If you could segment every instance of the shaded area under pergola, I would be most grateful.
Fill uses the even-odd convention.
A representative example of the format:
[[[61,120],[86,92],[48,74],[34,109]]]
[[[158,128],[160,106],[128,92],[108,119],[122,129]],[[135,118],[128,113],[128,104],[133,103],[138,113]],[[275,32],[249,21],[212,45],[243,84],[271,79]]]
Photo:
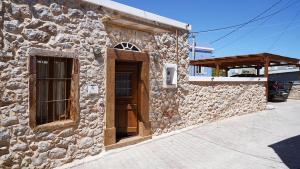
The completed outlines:
[[[216,58],[212,58],[196,60],[192,60],[190,61],[190,65],[195,66],[208,67],[215,68],[216,70],[216,76],[220,76],[220,70],[225,70],[225,74],[227,78],[228,75],[228,71],[231,69],[254,68],[257,70],[257,75],[259,78],[260,74],[260,69],[264,68],[264,77],[267,78],[269,73],[268,68],[274,66],[285,66],[294,65],[299,67],[300,69],[300,61],[299,59],[282,56],[268,53],[260,53],[258,54],[240,55]],[[268,82],[266,82],[266,96],[268,92]],[[300,78],[300,72],[299,74],[299,80]]]

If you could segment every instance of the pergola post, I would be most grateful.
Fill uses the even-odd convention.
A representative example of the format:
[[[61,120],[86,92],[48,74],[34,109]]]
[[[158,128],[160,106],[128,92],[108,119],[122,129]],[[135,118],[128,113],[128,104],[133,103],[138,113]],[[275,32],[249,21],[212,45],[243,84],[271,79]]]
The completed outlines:
[[[220,65],[218,63],[216,66],[216,76],[219,77],[220,75]]]
[[[257,77],[260,77],[260,67],[257,67],[256,70]]]
[[[265,83],[266,93],[266,97],[268,102],[268,75],[269,71],[268,70],[270,62],[269,56],[268,58],[267,56],[265,60],[264,71],[264,77],[267,79]]]
[[[225,68],[225,77],[228,77],[228,73],[229,69],[227,68]]]

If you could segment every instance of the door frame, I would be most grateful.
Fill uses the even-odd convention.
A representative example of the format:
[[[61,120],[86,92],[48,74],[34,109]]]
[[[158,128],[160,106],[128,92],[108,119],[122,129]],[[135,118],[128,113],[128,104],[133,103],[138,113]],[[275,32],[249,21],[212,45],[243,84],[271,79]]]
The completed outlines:
[[[116,61],[125,61],[123,62],[130,61],[139,62],[140,64],[138,83],[138,117],[138,136],[147,137],[151,136],[151,123],[149,120],[149,55],[144,52],[136,52],[121,50],[110,48],[107,49],[106,66],[106,94],[105,115],[104,138],[104,146],[112,145],[116,143],[116,139],[115,116],[115,65]]]

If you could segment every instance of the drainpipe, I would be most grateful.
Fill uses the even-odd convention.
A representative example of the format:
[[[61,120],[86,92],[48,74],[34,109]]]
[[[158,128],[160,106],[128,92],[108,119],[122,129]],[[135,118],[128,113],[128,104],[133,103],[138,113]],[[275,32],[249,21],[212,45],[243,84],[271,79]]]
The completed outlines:
[[[178,31],[176,28],[176,62],[178,66],[178,59],[179,51],[178,53],[179,48],[178,50],[179,46],[178,42],[179,44],[178,39]]]
[[[195,35],[196,34],[192,33],[192,40],[193,38],[192,43],[192,55],[194,61],[195,59],[195,55],[196,57],[195,50],[196,43],[195,40]],[[197,67],[193,66],[193,72],[195,77],[196,71],[195,67],[196,68]]]

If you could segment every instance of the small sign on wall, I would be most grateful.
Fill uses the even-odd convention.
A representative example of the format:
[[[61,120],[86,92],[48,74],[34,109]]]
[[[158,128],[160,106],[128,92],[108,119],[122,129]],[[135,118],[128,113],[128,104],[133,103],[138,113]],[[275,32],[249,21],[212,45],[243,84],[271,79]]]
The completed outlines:
[[[99,92],[99,90],[98,85],[88,85],[87,90],[88,90],[88,94],[98,94]]]

